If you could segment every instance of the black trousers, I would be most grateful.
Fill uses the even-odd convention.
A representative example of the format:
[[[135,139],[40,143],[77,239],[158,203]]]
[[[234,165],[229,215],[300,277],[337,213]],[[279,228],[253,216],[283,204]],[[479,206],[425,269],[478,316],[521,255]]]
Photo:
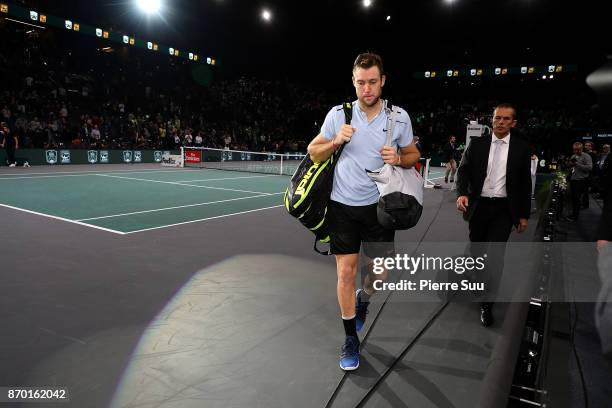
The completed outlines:
[[[478,202],[469,223],[470,251],[472,257],[482,257],[486,255],[485,268],[477,274],[478,282],[485,282],[485,290],[481,301],[486,302],[495,302],[503,272],[506,244],[511,232],[513,224],[508,202],[506,198],[494,199],[489,199],[481,197]]]
[[[585,179],[584,187],[581,199],[582,201],[582,207],[587,208],[589,207],[589,194],[590,188],[592,184],[592,179],[590,176],[589,178]]]
[[[571,195],[572,201],[572,218],[578,219],[581,207],[582,202],[582,198],[585,192],[587,186],[587,182],[586,178],[581,180],[570,180]]]
[[[5,149],[6,149],[7,161],[9,165],[15,163],[16,163],[15,154],[15,148],[12,146],[6,146]]]

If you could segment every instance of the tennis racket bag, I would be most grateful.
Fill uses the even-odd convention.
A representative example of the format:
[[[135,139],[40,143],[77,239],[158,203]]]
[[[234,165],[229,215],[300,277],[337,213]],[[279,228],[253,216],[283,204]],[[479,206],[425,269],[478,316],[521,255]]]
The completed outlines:
[[[323,255],[330,255],[329,251],[321,251],[317,246],[317,242],[330,243],[329,228],[326,217],[328,204],[333,186],[333,179],[335,166],[345,145],[344,144],[326,160],[321,162],[314,163],[308,155],[301,161],[292,177],[289,185],[285,193],[284,200],[285,207],[289,214],[297,218],[299,222],[315,234],[314,250]],[[348,102],[343,104],[346,124],[350,124],[352,119],[352,103]]]

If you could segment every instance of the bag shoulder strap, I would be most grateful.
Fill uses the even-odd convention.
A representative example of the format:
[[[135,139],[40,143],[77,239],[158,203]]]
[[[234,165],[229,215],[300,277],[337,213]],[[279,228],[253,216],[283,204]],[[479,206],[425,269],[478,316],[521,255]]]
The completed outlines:
[[[350,125],[352,120],[352,102],[346,102],[342,104],[342,108],[344,112],[345,120],[345,124],[346,124]],[[343,143],[338,150],[333,153],[331,157],[337,160],[340,155],[345,147],[347,143]]]
[[[345,124],[350,124],[352,120],[352,103],[350,102],[345,102],[343,105],[343,109],[345,116]]]
[[[385,113],[387,117],[386,132],[386,140],[385,145],[390,146],[393,136],[394,128],[397,118],[399,114],[399,110],[395,109],[389,100],[384,101],[384,107]]]

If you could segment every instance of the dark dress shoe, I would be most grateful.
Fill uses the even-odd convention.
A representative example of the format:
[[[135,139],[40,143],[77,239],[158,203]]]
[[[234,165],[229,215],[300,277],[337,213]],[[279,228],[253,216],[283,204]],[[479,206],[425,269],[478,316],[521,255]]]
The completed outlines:
[[[493,323],[493,318],[491,305],[483,304],[481,304],[480,309],[480,319],[481,323],[484,327],[488,327],[492,325]]]

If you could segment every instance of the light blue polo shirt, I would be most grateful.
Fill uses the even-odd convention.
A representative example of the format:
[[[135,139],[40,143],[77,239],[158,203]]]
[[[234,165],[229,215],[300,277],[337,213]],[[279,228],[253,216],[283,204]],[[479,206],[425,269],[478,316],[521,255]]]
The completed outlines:
[[[377,203],[379,195],[376,185],[368,176],[365,170],[376,170],[385,165],[380,153],[386,140],[386,131],[387,117],[383,108],[369,124],[366,113],[361,110],[356,100],[353,104],[353,114],[351,124],[356,130],[351,139],[344,149],[335,168],[333,187],[331,195],[332,200],[351,206],[363,206]],[[392,141],[392,146],[406,147],[413,142],[413,132],[409,115],[403,109],[399,108],[400,112],[395,123]],[[328,140],[332,140],[345,122],[345,117],[342,104],[329,110],[321,129],[321,134]]]

